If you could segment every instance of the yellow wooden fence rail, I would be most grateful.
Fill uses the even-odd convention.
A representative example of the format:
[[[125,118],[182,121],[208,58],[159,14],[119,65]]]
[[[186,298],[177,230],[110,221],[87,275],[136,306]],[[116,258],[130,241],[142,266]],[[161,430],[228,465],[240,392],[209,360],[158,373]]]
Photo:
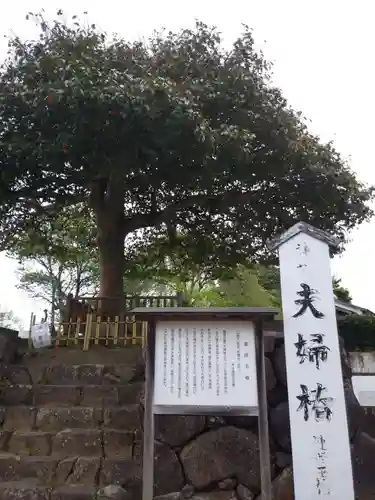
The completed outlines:
[[[72,346],[82,347],[83,350],[87,350],[93,345],[102,345],[110,347],[121,346],[144,345],[147,332],[147,322],[138,321],[132,316],[121,318],[117,315],[113,320],[89,313],[83,320],[78,318],[74,321],[62,322],[55,326],[52,336],[52,342],[55,347]],[[31,332],[30,328],[29,341],[29,346],[32,346]]]

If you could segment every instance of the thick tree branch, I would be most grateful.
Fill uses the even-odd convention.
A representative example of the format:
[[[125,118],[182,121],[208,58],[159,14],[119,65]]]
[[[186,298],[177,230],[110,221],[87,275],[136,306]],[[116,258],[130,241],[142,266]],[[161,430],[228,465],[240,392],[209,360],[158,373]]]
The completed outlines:
[[[250,192],[244,192],[237,190],[232,190],[225,193],[221,193],[217,195],[205,195],[203,194],[191,196],[171,205],[160,211],[137,215],[125,219],[125,229],[127,233],[140,229],[165,223],[169,226],[171,219],[173,219],[177,212],[198,206],[196,205],[204,206],[208,209],[215,207],[215,209],[222,207],[241,203],[241,201],[248,201],[250,196]]]

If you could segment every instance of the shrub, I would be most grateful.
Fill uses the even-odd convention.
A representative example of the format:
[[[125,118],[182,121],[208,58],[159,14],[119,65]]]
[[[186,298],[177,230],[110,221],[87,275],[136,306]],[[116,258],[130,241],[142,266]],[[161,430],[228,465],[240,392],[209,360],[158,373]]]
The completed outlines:
[[[345,348],[349,351],[375,351],[375,315],[351,315],[338,319],[338,328],[340,336],[344,339]]]

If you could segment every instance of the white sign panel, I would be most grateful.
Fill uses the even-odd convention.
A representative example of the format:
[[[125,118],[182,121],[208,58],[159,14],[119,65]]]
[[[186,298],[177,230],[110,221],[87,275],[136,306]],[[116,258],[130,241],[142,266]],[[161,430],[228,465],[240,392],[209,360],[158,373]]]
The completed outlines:
[[[353,375],[360,374],[375,374],[375,353],[371,352],[350,352],[349,355],[350,364],[352,371]]]
[[[214,409],[233,410],[245,414],[257,414],[258,405],[256,371],[255,340],[254,326],[251,322],[229,321],[206,322],[190,321],[178,322],[167,321],[156,323],[155,356],[154,413],[163,413],[167,407],[178,412],[178,408],[185,407],[185,412],[200,413]]]
[[[46,322],[38,324],[31,326],[31,337],[33,344],[34,348],[38,349],[39,348],[46,347],[50,346],[52,342],[51,338],[50,325]]]
[[[375,407],[375,375],[367,375],[363,376],[359,375],[352,376],[352,382],[354,391],[360,405],[366,407]]]
[[[279,249],[288,390],[292,445],[295,492],[295,500],[319,500],[323,498],[334,500],[354,500],[354,495],[350,448],[336,318],[330,266],[329,248],[327,243],[301,231],[295,236],[283,242]]]

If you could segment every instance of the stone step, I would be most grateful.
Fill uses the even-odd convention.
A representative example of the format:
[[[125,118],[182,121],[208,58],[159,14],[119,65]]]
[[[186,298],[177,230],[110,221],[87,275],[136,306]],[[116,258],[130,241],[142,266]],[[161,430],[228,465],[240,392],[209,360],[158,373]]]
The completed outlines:
[[[34,369],[26,365],[8,365],[2,366],[2,379],[8,384],[29,386],[35,384],[66,385],[103,385],[108,386],[122,384],[126,384],[134,380],[138,380],[142,378],[143,368],[140,364],[76,364],[72,365],[60,364],[42,364]]]
[[[142,346],[129,346],[125,347],[121,346],[108,348],[103,346],[96,346],[91,343],[89,350],[85,351],[79,346],[63,347],[58,347],[51,349],[36,351],[24,357],[24,363],[32,370],[37,369],[42,363],[52,365],[60,364],[67,365],[90,364],[136,364],[142,357]]]
[[[110,428],[96,429],[73,429],[67,428],[58,432],[28,431],[1,431],[0,440],[2,451],[21,456],[47,456],[52,455],[64,458],[78,456],[98,456],[115,457],[119,456],[128,457],[132,456],[135,444],[141,439],[140,430],[122,430]]]
[[[105,408],[93,406],[73,406],[69,407],[47,406],[43,407],[23,406],[4,407],[0,408],[0,423],[3,431],[17,431],[38,430],[48,432],[58,432],[67,428],[76,429],[98,428],[105,427],[129,431],[134,431],[140,429],[141,425],[140,416],[140,409],[138,404],[131,404],[120,406],[109,406]]]
[[[45,486],[51,488],[64,485],[69,486],[95,486],[113,484],[123,484],[129,481],[135,482],[141,478],[141,465],[133,461],[131,457],[120,457],[104,458],[100,456],[77,456],[64,459],[52,456],[26,457],[11,455],[0,455],[0,485],[13,482],[28,483],[34,486]]]
[[[0,482],[0,498],[3,500],[50,500],[51,489],[47,487],[38,485],[33,481],[16,481],[14,482]]]
[[[63,486],[55,489],[51,492],[49,500],[95,500],[97,497],[97,488],[93,487],[69,486],[71,487]]]
[[[82,486],[66,486],[53,489],[46,487],[36,485],[31,481],[27,481],[23,482],[16,482],[0,483],[0,496],[1,500],[95,500],[97,497],[97,488],[88,486],[80,487]]]
[[[139,403],[143,389],[143,382],[135,382],[127,384],[105,385],[60,385],[44,384],[30,385],[14,384],[0,385],[0,403],[6,406],[23,405],[27,405],[46,406],[50,405],[59,406],[73,406],[77,405],[86,406],[94,406],[121,405],[135,403]]]

